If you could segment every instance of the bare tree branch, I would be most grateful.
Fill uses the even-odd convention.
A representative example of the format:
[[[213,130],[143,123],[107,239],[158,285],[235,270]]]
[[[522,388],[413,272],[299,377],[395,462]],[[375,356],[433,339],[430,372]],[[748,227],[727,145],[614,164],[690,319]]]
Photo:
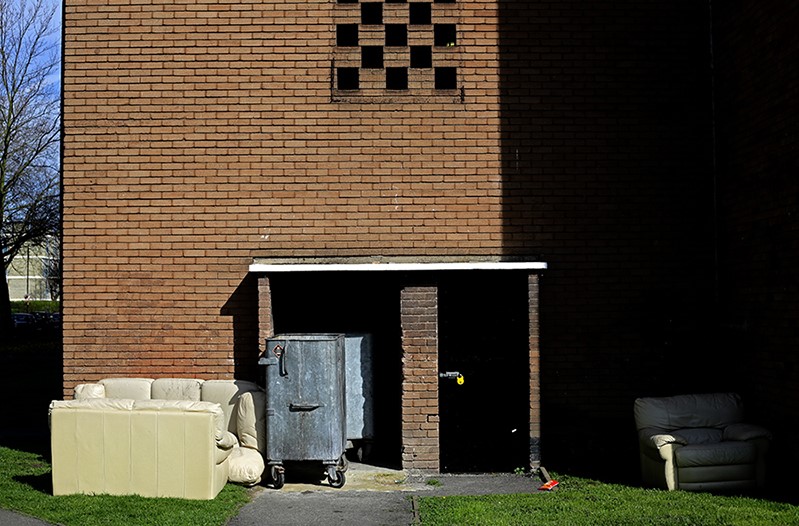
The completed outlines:
[[[0,249],[5,273],[13,260],[26,244],[42,244],[49,237],[59,235],[59,186],[58,155],[60,94],[58,84],[54,77],[59,61],[56,19],[57,0],[0,0]],[[7,284],[5,279],[0,291],[0,326],[7,328],[10,323],[10,304]]]

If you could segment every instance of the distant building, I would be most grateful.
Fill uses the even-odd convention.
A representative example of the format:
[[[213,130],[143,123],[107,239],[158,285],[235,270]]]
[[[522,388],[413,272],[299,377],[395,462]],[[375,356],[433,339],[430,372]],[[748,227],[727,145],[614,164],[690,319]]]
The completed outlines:
[[[43,245],[26,245],[19,254],[15,257],[6,273],[11,301],[20,301],[27,298],[31,300],[50,300],[57,299],[58,294],[51,289],[50,276],[53,260],[58,258],[57,248],[52,240]]]

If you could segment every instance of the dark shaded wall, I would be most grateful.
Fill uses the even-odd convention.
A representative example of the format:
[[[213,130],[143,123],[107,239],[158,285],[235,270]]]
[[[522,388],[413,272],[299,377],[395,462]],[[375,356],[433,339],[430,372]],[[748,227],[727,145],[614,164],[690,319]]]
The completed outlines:
[[[775,431],[772,459],[772,479],[787,476],[799,465],[795,444],[799,436],[799,392],[796,387],[799,380],[799,263],[799,43],[796,38],[799,25],[799,4],[787,1],[750,3],[735,1],[713,3],[716,99],[717,173],[719,190],[721,297],[722,326],[726,336],[724,357],[735,365],[738,382],[756,416]]]
[[[504,240],[507,256],[533,255],[550,264],[541,285],[542,361],[542,461],[552,469],[586,471],[612,478],[637,478],[637,451],[632,414],[633,398],[726,386],[707,352],[714,300],[714,243],[709,15],[707,4],[687,1],[594,1],[527,2],[500,0],[501,118],[504,189]]]

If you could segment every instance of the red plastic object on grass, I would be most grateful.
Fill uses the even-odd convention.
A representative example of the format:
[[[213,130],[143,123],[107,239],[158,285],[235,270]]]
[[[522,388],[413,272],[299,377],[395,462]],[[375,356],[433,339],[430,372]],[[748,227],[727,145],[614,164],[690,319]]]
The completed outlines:
[[[553,489],[559,484],[557,480],[550,480],[544,484],[539,487],[538,489],[544,491],[549,491]]]

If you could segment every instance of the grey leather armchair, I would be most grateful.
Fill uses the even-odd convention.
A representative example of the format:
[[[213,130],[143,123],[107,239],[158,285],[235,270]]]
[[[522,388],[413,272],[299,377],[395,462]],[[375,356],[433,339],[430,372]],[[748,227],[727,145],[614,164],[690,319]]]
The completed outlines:
[[[744,423],[744,412],[740,397],[734,393],[716,393],[712,394],[695,394],[656,398],[640,398],[634,401],[634,415],[638,432],[642,478],[645,485],[671,490],[679,489],[696,491],[719,490],[744,490],[763,487],[765,483],[765,457],[771,438],[770,432],[762,427]]]

